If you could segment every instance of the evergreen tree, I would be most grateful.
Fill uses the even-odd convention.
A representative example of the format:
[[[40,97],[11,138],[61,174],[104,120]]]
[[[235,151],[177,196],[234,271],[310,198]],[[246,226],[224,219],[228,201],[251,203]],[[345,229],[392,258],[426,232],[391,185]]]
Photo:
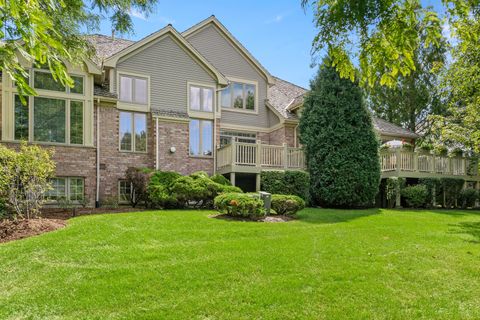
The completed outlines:
[[[321,206],[332,207],[365,207],[372,206],[379,187],[380,171],[378,152],[379,143],[372,124],[371,116],[364,103],[362,96],[362,91],[357,84],[347,79],[342,79],[332,66],[326,61],[320,68],[316,78],[311,81],[311,90],[305,99],[303,112],[300,121],[300,133],[301,143],[305,146],[308,168],[311,178],[311,196],[313,201]]]

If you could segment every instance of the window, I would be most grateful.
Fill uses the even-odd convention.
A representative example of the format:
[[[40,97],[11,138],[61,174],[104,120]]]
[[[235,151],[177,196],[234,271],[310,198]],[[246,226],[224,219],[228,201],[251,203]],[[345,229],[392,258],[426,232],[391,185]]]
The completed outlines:
[[[237,142],[246,143],[256,143],[256,133],[243,132],[239,132],[222,130],[220,132],[220,146],[222,147],[226,145],[231,143],[233,139]]]
[[[252,84],[241,83],[237,82],[233,82],[226,88],[221,92],[221,104],[223,108],[231,108],[249,110],[255,110],[255,104],[256,100],[255,98],[256,90],[256,86]]]
[[[70,75],[73,80],[74,84],[73,88],[63,86],[60,82],[55,81],[55,80],[50,72],[42,70],[43,71],[36,70],[34,73],[34,88],[44,90],[63,92],[79,94],[84,94],[84,80],[83,76]]]
[[[126,180],[120,180],[119,183],[118,187],[119,193],[119,202],[126,203],[124,202],[129,202],[132,195],[132,188],[131,183],[130,183]]]
[[[147,79],[145,78],[129,76],[121,75],[120,78],[120,88],[119,93],[120,101],[141,104],[147,104],[147,97],[148,93],[147,86]]]
[[[147,148],[147,131],[146,114],[142,113],[120,112],[120,126],[119,130],[120,140],[120,150],[123,151],[146,152]]]
[[[195,156],[211,156],[213,153],[213,125],[212,121],[194,119],[190,121],[189,132],[190,155]]]
[[[211,88],[200,87],[191,85],[189,91],[189,100],[190,110],[198,111],[213,112],[213,89]]]
[[[77,177],[58,177],[51,180],[52,189],[48,191],[45,195],[47,199],[53,201],[57,201],[65,199],[72,201],[80,201],[84,199],[84,179]]]
[[[14,140],[28,140],[29,132],[29,113],[28,98],[26,98],[27,105],[22,104],[20,98],[17,94],[15,97],[14,106],[15,110],[14,111],[15,122],[14,123]]]
[[[79,101],[71,101],[70,104],[70,143],[73,144],[79,144],[79,145],[83,144],[83,102]]]
[[[34,141],[45,142],[66,143],[66,100],[39,97],[35,97],[34,100]]]

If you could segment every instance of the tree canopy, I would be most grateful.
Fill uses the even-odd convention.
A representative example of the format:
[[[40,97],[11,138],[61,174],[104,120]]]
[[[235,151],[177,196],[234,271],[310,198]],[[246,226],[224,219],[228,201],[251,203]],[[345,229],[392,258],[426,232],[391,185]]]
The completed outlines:
[[[91,31],[97,29],[101,18],[108,16],[112,24],[112,30],[122,33],[131,32],[133,25],[130,14],[133,9],[146,14],[151,13],[157,0],[28,0],[0,0],[0,69],[16,82],[19,92],[21,96],[35,94],[34,90],[28,86],[27,75],[21,64],[22,59],[40,66],[47,66],[52,73],[54,78],[64,85],[73,85],[73,80],[67,75],[65,63],[78,64],[91,55],[87,41],[82,36],[82,29]]]
[[[361,88],[355,83],[347,79],[342,79],[334,68],[330,66],[328,60],[320,68],[316,77],[311,83],[311,89],[304,101],[304,107],[300,121],[300,136],[301,142],[305,147],[308,170],[310,174],[311,196],[313,202],[327,207],[357,207],[372,206],[379,187],[380,175],[380,168],[378,154],[379,142],[374,131],[370,113],[365,106]]]

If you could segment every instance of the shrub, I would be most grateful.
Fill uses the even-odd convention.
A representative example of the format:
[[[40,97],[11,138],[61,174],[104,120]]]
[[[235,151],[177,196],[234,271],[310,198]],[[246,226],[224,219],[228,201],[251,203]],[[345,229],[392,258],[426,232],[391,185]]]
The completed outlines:
[[[312,201],[326,207],[368,207],[373,206],[375,198],[378,192],[380,180],[380,163],[378,155],[379,143],[372,122],[370,112],[365,105],[361,88],[349,79],[341,78],[334,67],[330,67],[327,59],[319,69],[316,79],[311,81],[311,90],[305,99],[303,112],[300,121],[300,136],[301,142],[305,147],[308,170],[310,174],[310,188]]]
[[[423,178],[419,180],[419,184],[425,185],[427,189],[427,197],[426,204],[430,206],[433,205],[433,201],[435,198],[436,203],[439,203],[440,199],[441,189],[440,179],[436,178]]]
[[[474,207],[479,195],[476,189],[465,189],[460,192],[459,197],[459,201],[462,207],[465,208],[470,207]]]
[[[213,181],[222,185],[229,186],[231,186],[232,185],[230,181],[222,175],[220,174],[216,174],[209,178]]]
[[[443,207],[448,208],[454,207],[458,206],[458,202],[461,190],[462,190],[465,182],[463,179],[457,178],[441,178],[440,181],[441,192],[443,197],[442,201]]]
[[[44,195],[51,187],[49,180],[54,176],[55,164],[51,158],[53,151],[34,145],[28,145],[22,142],[19,153],[0,145],[0,197],[11,211],[14,212],[14,217],[18,216],[28,219],[34,217],[39,211],[44,202]]]
[[[125,174],[127,182],[131,184],[131,193],[128,197],[132,207],[136,207],[136,205],[142,201],[147,202],[148,197],[147,188],[151,174],[151,170],[143,168],[137,168],[131,167],[126,170],[126,174]]]
[[[216,209],[222,213],[232,216],[242,217],[257,218],[261,217],[265,215],[264,205],[263,201],[258,198],[258,196],[248,194],[238,193],[225,193],[218,196],[214,199],[214,204]]]
[[[208,180],[209,176],[206,172],[202,171],[198,171],[196,172],[195,172],[191,174],[190,175],[191,178],[196,179],[203,178],[207,178]]]
[[[152,174],[147,188],[149,205],[154,208],[174,208],[178,207],[178,203],[176,198],[172,195],[170,191],[170,187],[175,180],[183,176],[178,173],[171,171],[157,171]]]
[[[427,187],[424,185],[412,185],[414,186],[409,186],[404,188],[401,192],[401,193],[409,207],[419,208],[425,206],[427,202],[428,194]]]
[[[277,171],[263,171],[261,174],[261,190],[274,194],[296,195],[308,202],[309,200],[309,186],[310,182],[309,173],[302,171],[287,171],[283,172]]]
[[[119,206],[119,204],[118,197],[114,196],[107,196],[109,197],[105,197],[102,202],[102,207],[113,209],[117,209]]]
[[[387,207],[392,209],[395,205],[397,194],[400,191],[404,188],[406,183],[406,179],[404,178],[395,177],[391,177],[386,179],[385,189],[387,202]]]
[[[305,208],[305,201],[301,198],[297,196],[293,195],[283,195],[273,194],[272,197],[272,201],[271,206],[275,213],[281,215],[293,215],[297,212]]]

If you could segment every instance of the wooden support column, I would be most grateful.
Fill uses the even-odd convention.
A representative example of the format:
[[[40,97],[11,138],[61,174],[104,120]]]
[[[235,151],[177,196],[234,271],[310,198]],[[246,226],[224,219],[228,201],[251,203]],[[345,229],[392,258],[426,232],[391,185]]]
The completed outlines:
[[[230,175],[230,181],[233,186],[237,185],[235,183],[235,172],[231,172]]]
[[[435,184],[433,184],[432,189],[432,206],[435,207],[436,207],[437,203],[436,205],[436,188]]]
[[[256,190],[257,192],[261,191],[261,175],[262,174],[258,173],[256,175]]]
[[[401,192],[400,183],[397,183],[396,188],[396,200],[395,207],[398,208],[402,208],[401,203]]]
[[[288,147],[287,143],[283,143],[283,159],[284,169],[287,170],[288,168]]]

